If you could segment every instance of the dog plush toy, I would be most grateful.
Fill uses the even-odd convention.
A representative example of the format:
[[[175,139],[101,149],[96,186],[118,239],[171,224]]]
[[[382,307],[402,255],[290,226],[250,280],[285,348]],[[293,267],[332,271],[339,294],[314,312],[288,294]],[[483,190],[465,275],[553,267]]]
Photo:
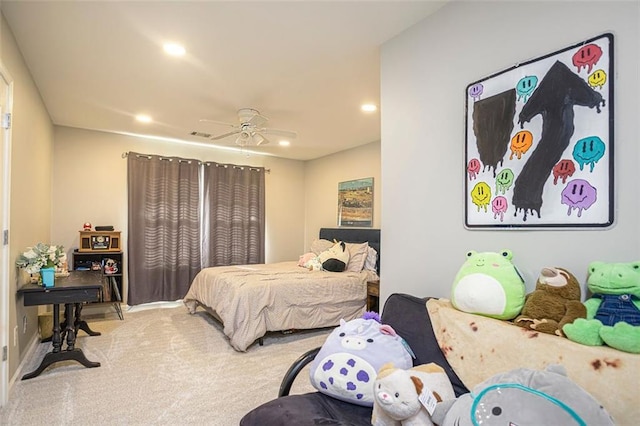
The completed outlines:
[[[498,374],[479,384],[470,392],[452,400],[447,400],[438,403],[432,416],[433,422],[441,426],[502,425],[586,425],[613,426],[614,422],[609,414],[595,398],[567,377],[564,367],[557,365],[552,365],[541,371],[521,368]]]
[[[520,312],[523,306],[526,291],[523,278],[511,261],[513,255],[510,250],[503,250],[499,253],[489,252],[480,253],[473,251],[467,252],[467,259],[454,279],[451,296],[452,306],[461,311],[506,320],[514,319]]]
[[[321,265],[323,270],[333,272],[342,272],[345,270],[350,258],[350,254],[344,242],[338,242],[329,249],[323,252],[318,255],[318,260]]]
[[[572,323],[576,318],[586,318],[586,309],[581,300],[580,284],[575,276],[565,269],[553,267],[544,267],[541,271],[537,281],[535,290],[526,296],[524,305],[520,315],[513,321],[516,325],[549,334],[563,336],[562,327],[566,324]]]
[[[372,426],[389,426],[432,425],[431,416],[418,398],[422,393],[431,392],[431,395],[427,396],[433,398],[433,404],[445,400],[454,399],[455,395],[452,385],[442,367],[434,363],[425,364],[406,370],[394,367],[392,363],[387,363],[379,370],[378,375],[374,383],[374,401],[372,419]]]
[[[616,263],[594,262],[590,263],[587,284],[593,296],[585,302],[587,314],[585,319],[576,319],[573,323],[564,325],[563,331],[570,340],[589,346],[599,346],[605,344],[621,351],[640,354],[640,261],[626,263]]]

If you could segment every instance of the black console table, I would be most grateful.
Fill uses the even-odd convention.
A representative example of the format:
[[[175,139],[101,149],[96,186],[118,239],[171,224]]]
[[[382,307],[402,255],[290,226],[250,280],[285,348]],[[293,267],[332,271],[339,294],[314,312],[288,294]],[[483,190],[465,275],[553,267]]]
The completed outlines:
[[[75,343],[78,330],[82,330],[92,336],[101,334],[90,329],[85,321],[81,319],[82,303],[87,302],[94,302],[100,300],[102,287],[102,276],[100,272],[86,271],[71,271],[68,277],[56,277],[54,287],[47,288],[34,284],[27,284],[18,289],[18,294],[23,295],[23,306],[53,305],[53,334],[51,339],[53,348],[51,352],[47,353],[38,368],[32,372],[24,375],[21,380],[29,379],[37,376],[53,363],[70,360],[76,361],[88,368],[99,367],[101,363],[89,361],[80,348],[75,348]],[[65,321],[60,325],[60,303],[65,305]],[[62,348],[65,338],[67,345],[66,350]]]

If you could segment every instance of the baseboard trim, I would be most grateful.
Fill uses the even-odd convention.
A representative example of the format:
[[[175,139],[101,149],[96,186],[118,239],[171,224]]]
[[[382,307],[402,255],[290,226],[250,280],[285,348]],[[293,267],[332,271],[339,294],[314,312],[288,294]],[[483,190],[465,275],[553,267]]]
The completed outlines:
[[[24,368],[27,362],[34,354],[37,346],[40,342],[39,334],[36,332],[32,337],[29,343],[26,351],[17,369],[12,377],[9,382],[9,399],[10,397],[13,386],[17,380],[21,380],[23,373]]]

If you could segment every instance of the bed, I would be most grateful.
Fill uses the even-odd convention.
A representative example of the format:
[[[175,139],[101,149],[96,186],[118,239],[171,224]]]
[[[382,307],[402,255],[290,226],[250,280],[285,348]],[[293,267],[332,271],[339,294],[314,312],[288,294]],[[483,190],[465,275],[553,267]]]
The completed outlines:
[[[340,319],[348,320],[361,316],[366,308],[366,294],[367,282],[378,279],[380,255],[380,229],[321,228],[318,239],[312,245],[312,249],[333,240],[344,241],[353,253],[347,270],[343,272],[312,271],[298,265],[298,260],[268,264],[240,265],[205,268],[197,274],[183,300],[191,315],[202,308],[222,323],[224,333],[235,350],[243,352],[256,341],[260,341],[267,332],[312,329],[338,326]],[[371,249],[376,250],[374,260]],[[363,246],[366,252],[363,259]]]

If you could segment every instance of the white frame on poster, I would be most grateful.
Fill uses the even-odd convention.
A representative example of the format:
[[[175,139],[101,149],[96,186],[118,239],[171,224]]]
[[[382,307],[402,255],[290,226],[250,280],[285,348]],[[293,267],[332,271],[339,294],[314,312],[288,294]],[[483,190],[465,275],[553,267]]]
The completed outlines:
[[[613,34],[607,33],[518,65],[468,85],[466,89],[465,194],[465,226],[470,229],[557,228],[603,228],[613,224],[614,157],[613,112],[614,99]]]

